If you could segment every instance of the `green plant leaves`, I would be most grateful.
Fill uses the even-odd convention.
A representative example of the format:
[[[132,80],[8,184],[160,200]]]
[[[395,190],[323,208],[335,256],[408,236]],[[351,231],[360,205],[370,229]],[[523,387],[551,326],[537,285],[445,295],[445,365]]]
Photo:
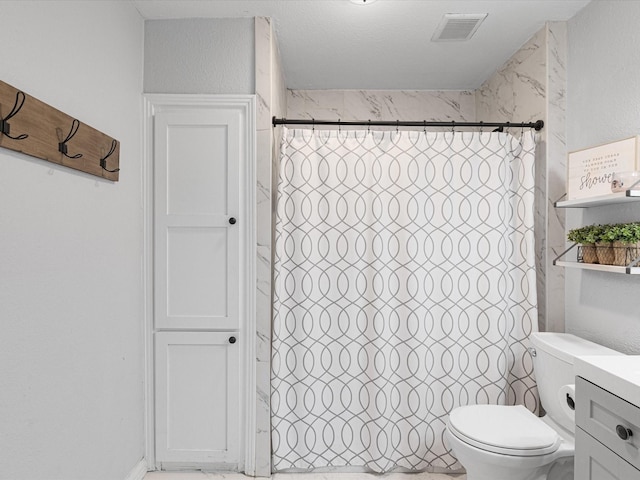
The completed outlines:
[[[599,225],[590,225],[570,230],[567,235],[568,240],[576,243],[585,244],[594,244],[600,242],[611,242],[618,241],[627,244],[634,244],[640,242],[640,222],[634,222],[630,223]]]

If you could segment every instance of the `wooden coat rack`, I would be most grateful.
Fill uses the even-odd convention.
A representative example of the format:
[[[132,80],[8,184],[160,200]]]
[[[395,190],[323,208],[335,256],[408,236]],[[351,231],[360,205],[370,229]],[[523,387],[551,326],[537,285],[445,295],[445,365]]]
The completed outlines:
[[[78,170],[113,181],[119,181],[119,164],[120,142],[0,80],[0,146],[54,163]]]

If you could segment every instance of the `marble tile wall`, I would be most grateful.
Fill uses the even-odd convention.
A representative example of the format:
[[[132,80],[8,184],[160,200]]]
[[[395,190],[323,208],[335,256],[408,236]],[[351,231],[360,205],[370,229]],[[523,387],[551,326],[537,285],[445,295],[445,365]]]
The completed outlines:
[[[490,119],[500,121],[534,121],[538,119],[546,120],[545,115],[546,104],[545,100],[546,92],[546,29],[542,29],[508,60],[505,65],[484,83],[476,92],[477,112],[479,120]],[[538,305],[538,328],[544,331],[546,324],[546,272],[546,236],[545,232],[547,187],[546,182],[546,145],[547,131],[545,129],[540,132],[536,158],[535,232]]]
[[[289,90],[287,102],[287,118],[311,118],[327,120],[399,120],[432,121],[438,120],[453,121],[473,121],[475,117],[475,97],[473,91],[399,91],[369,90]]]
[[[257,241],[256,252],[257,256],[256,269],[257,284],[256,289],[256,393],[255,472],[249,472],[259,476],[270,476],[270,419],[269,402],[270,380],[269,368],[270,350],[271,275],[271,127],[270,123],[271,95],[271,24],[269,18],[255,17],[255,76],[257,115],[257,136],[256,140],[257,164],[256,176],[257,182],[256,198],[257,206]]]
[[[564,248],[564,214],[554,209],[553,202],[561,196],[565,188],[565,157],[566,153],[564,127],[566,69],[566,26],[564,22],[554,22],[548,24],[535,35],[476,91],[476,106],[477,120],[488,120],[526,122],[541,119],[545,120],[545,128],[540,132],[536,160],[536,201],[535,222],[538,307],[538,328],[544,331],[564,331],[564,273],[562,269],[553,267],[552,261]]]
[[[553,260],[565,250],[567,241],[565,234],[566,229],[565,210],[554,208],[554,202],[559,200],[566,192],[566,161],[568,149],[566,139],[567,37],[567,22],[550,22],[547,26],[547,112],[546,124],[547,140],[546,172],[547,186],[546,209],[547,214],[546,231],[546,294],[547,298],[546,331],[565,332],[565,269],[553,266]]]
[[[528,122],[543,119],[546,126],[539,134],[539,143],[536,162],[536,213],[535,217],[537,282],[539,311],[538,328],[545,331],[564,331],[564,281],[562,269],[552,267],[552,261],[564,247],[564,212],[553,209],[553,202],[563,194],[565,173],[564,108],[566,29],[564,22],[555,22],[549,24],[535,35],[498,71],[476,91],[420,91],[292,90],[288,92],[287,117],[341,120],[388,119]]]
[[[256,247],[257,261],[256,312],[256,394],[255,475],[261,477],[269,477],[271,473],[270,413],[270,379],[273,255],[274,208],[276,191],[275,179],[278,166],[278,143],[281,128],[273,130],[271,116],[284,116],[286,109],[286,91],[278,47],[270,19],[265,17],[255,17],[255,59],[257,119],[257,193],[257,243]]]

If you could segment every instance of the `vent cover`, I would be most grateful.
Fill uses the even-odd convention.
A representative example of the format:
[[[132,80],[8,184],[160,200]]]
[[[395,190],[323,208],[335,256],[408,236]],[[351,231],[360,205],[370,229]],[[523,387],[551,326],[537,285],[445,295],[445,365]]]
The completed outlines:
[[[470,39],[476,31],[482,22],[487,16],[487,14],[445,14],[432,37],[432,41],[436,42],[445,41],[462,41]]]

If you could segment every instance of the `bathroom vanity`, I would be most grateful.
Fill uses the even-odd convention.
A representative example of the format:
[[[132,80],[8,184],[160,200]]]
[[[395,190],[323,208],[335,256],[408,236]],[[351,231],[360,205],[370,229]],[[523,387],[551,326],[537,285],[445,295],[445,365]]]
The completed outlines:
[[[640,480],[640,356],[586,356],[577,358],[574,365],[576,375],[575,414],[576,423],[575,438],[575,480]]]

